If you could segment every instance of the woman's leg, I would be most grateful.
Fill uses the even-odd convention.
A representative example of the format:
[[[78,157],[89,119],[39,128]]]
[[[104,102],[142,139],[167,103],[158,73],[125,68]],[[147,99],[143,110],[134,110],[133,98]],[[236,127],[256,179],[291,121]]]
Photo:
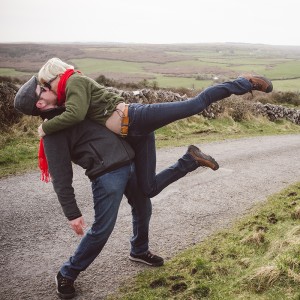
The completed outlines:
[[[134,103],[129,105],[129,118],[130,122],[129,127],[129,136],[134,136],[147,134],[170,123],[199,113],[209,106],[210,104],[228,97],[233,94],[237,95],[241,95],[251,91],[253,87],[249,80],[242,78],[238,78],[238,79],[213,86],[206,89],[194,98],[184,101],[163,103],[147,104],[148,105]]]
[[[127,137],[126,139],[130,144],[133,148],[135,152],[135,160],[136,174],[140,187],[145,194],[149,197],[153,197],[160,193],[162,190],[170,184],[185,176],[187,173],[192,171],[199,167],[199,165],[196,161],[190,154],[186,153],[174,164],[166,169],[157,174],[156,173],[156,158],[155,137],[153,132],[149,134],[144,136]]]
[[[141,104],[131,104],[129,107],[129,119],[130,121],[129,134],[126,139],[131,145],[135,152],[135,161],[137,177],[141,188],[146,195],[150,197],[154,197],[170,184],[185,176],[187,173],[192,171],[200,166],[189,153],[185,153],[175,164],[157,174],[156,173],[156,154],[154,130],[172,122],[176,120],[191,116],[200,112],[214,102],[230,96],[232,94],[245,94],[251,90],[251,84],[246,78],[240,78],[232,82],[226,82],[206,89],[196,97],[185,101],[145,105]]]
[[[133,235],[131,239],[131,249],[130,253],[134,255],[140,255],[146,253],[149,249],[149,223],[151,218],[152,212],[152,206],[150,198],[143,193],[137,180],[135,168],[133,163],[133,171],[127,184],[125,191],[125,195],[128,200],[128,202],[131,206],[132,215]]]
[[[258,76],[255,77],[251,76],[247,78],[239,78],[231,82],[226,82],[206,89],[196,97],[186,101],[152,104],[148,105],[138,104],[130,104],[129,109],[129,133],[126,139],[131,145],[135,152],[135,161],[137,177],[141,188],[146,195],[150,197],[154,197],[167,186],[200,166],[206,166],[216,170],[218,166],[214,159],[198,150],[193,149],[192,153],[188,152],[183,155],[176,163],[158,174],[156,174],[156,155],[154,131],[155,130],[174,121],[194,115],[202,111],[212,103],[225,98],[233,94],[240,95],[247,93],[254,89],[266,92],[272,91],[272,84],[265,78]]]

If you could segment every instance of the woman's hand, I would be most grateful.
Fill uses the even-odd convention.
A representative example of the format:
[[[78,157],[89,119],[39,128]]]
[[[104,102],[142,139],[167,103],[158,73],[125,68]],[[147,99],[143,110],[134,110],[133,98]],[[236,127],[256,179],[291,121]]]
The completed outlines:
[[[42,128],[42,123],[38,128],[38,134],[41,138],[45,136],[46,135]]]

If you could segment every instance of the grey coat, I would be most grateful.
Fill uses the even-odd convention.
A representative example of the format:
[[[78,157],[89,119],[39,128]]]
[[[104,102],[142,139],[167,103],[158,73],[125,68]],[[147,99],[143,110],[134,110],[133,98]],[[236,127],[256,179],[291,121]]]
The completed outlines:
[[[77,205],[72,184],[73,175],[72,162],[79,165],[86,170],[85,174],[92,180],[106,173],[119,168],[131,162],[134,157],[134,153],[131,147],[124,140],[113,133],[106,128],[89,120],[86,120],[72,127],[44,137],[44,143],[45,153],[47,158],[49,170],[52,180],[53,186],[66,217],[70,220],[80,217],[81,213]]]

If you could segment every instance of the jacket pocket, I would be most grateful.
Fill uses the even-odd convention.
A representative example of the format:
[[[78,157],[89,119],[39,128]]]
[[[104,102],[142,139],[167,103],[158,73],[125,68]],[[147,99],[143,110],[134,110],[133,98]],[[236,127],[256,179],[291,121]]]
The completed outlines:
[[[104,165],[104,161],[103,158],[97,150],[97,148],[91,143],[89,143],[90,148],[92,149],[94,154],[95,154],[95,158],[99,161],[96,161],[102,165]]]

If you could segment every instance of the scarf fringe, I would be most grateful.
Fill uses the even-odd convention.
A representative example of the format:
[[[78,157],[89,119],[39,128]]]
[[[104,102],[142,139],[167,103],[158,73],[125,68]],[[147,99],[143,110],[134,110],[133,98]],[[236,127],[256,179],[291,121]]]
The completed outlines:
[[[38,165],[41,171],[40,180],[46,182],[47,184],[50,180],[51,182],[51,176],[48,169],[48,164],[44,149],[43,137],[42,139],[41,137],[40,142],[38,156]]]

